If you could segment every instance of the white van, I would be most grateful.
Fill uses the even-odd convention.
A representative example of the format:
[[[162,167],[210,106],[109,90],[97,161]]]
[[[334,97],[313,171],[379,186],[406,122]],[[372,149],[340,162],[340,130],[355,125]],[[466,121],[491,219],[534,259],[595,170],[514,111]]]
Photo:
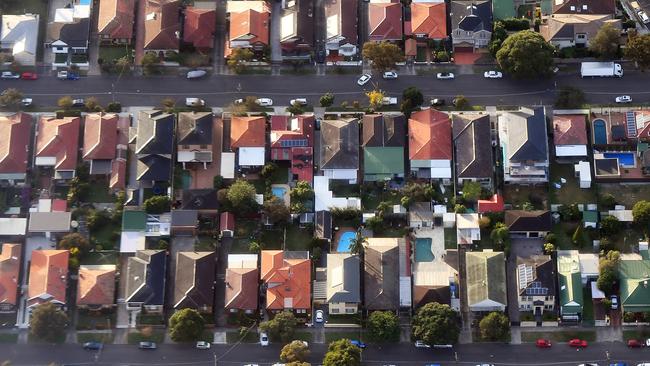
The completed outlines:
[[[188,80],[189,79],[194,79],[203,77],[208,73],[204,70],[191,70],[193,71],[189,71],[186,76]]]

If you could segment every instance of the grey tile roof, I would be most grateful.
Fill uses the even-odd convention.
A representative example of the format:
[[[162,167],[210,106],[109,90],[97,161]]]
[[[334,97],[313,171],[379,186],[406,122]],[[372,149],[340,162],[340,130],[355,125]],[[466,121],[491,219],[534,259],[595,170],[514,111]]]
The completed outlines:
[[[171,225],[174,227],[181,227],[196,226],[198,222],[198,211],[194,210],[186,210],[180,209],[182,210],[173,210],[171,213]]]
[[[536,107],[534,108],[522,108],[518,111],[514,112],[505,112],[498,123],[506,123],[507,133],[507,158],[512,161],[525,161],[529,160],[538,161],[543,161],[548,159],[546,123],[544,107]]]
[[[468,301],[470,306],[489,300],[505,305],[507,304],[504,252],[466,252],[466,281]]]
[[[327,256],[327,303],[337,303],[341,302],[350,303],[360,303],[361,299],[360,294],[360,261],[358,256],[347,253],[329,253]]]
[[[460,178],[491,178],[493,174],[493,167],[491,137],[491,130],[489,116],[481,114],[466,114],[458,115],[456,114],[452,116],[452,131],[455,151],[456,175]]]
[[[163,155],[152,154],[148,155],[144,155],[138,158],[137,165],[137,180],[152,181],[168,181],[171,177],[171,159]]]
[[[399,305],[399,249],[396,240],[394,244],[380,245],[373,244],[365,246],[364,271],[364,302],[366,310],[389,310],[398,309]]]
[[[136,252],[135,257],[129,257],[127,262],[126,277],[126,301],[129,302],[143,303],[145,305],[164,305],[164,300],[166,269],[166,252],[163,250],[142,250]]]
[[[213,114],[210,112],[184,112],[179,113],[178,128],[178,145],[212,145]]]
[[[178,252],[177,257],[174,287],[174,308],[178,309],[183,308],[203,309],[211,312],[214,299],[214,291],[213,287],[215,279],[216,257],[215,252]]]
[[[406,130],[406,120],[404,115],[400,114],[374,114],[372,115],[364,115],[362,122],[362,145],[365,147],[403,147],[405,144]]]
[[[505,212],[505,217],[504,222],[511,232],[527,232],[550,231],[552,227],[550,211],[540,210],[529,211],[519,210],[509,210]]]
[[[159,154],[163,155],[172,153],[174,136],[174,115],[165,113],[161,111],[140,111],[138,115],[136,150],[136,154]]]
[[[452,29],[462,29],[462,30],[475,32],[485,30],[491,32],[493,27],[492,2],[489,0],[484,1],[452,1],[450,15],[451,17]]]
[[[345,119],[343,120],[322,120],[321,125],[321,169],[359,169],[359,128],[357,119]]]

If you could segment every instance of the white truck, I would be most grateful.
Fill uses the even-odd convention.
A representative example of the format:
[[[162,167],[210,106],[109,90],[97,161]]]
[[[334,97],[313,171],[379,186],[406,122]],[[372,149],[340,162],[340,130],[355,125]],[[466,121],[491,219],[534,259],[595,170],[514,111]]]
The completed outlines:
[[[612,62],[581,62],[581,77],[623,77],[623,70],[621,64],[616,63]]]
[[[383,97],[382,102],[383,105],[397,105],[398,99],[397,101],[397,97]]]

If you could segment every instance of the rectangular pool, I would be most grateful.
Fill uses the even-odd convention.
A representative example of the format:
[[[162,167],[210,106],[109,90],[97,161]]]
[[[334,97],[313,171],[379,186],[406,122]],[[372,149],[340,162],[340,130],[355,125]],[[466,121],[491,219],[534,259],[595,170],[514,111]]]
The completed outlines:
[[[415,262],[431,262],[435,259],[431,249],[432,242],[432,238],[415,238]]]
[[[603,153],[604,158],[617,158],[620,166],[625,167],[634,168],[636,165],[635,153],[633,152],[618,152],[614,153]]]
[[[272,194],[278,198],[283,201],[285,199],[286,189],[285,187],[272,187]]]

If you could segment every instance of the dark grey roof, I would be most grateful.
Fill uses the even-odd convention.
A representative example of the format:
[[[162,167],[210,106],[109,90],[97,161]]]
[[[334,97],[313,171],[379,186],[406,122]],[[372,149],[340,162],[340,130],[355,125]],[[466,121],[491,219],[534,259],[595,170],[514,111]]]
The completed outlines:
[[[492,153],[490,120],[488,115],[478,114],[466,114],[458,115],[456,114],[452,116],[452,126],[454,146],[455,151],[456,173],[457,177],[462,178],[491,178],[493,166]]]
[[[360,303],[360,261],[358,256],[347,253],[331,253],[327,255],[327,303],[334,303],[344,302],[348,303]]]
[[[451,7],[452,29],[462,29],[462,30],[475,32],[485,30],[491,32],[493,27],[492,2],[489,0],[484,1],[451,1]]]
[[[177,257],[175,278],[174,285],[174,308],[178,309],[183,308],[203,309],[208,311],[212,310],[214,295],[214,290],[213,288],[215,279],[216,257],[215,252],[178,252]]]
[[[174,115],[165,113],[161,111],[140,111],[138,115],[136,150],[136,154],[159,154],[163,155],[172,153],[173,149],[174,131]]]
[[[182,198],[182,209],[189,210],[216,210],[219,208],[219,204],[217,196],[217,189],[192,189],[190,190],[184,190]]]
[[[171,159],[165,156],[154,154],[149,155],[144,155],[138,158],[137,165],[137,180],[152,181],[168,181],[171,176]]]
[[[511,161],[543,161],[548,159],[546,123],[544,109],[544,107],[536,107],[534,108],[522,108],[518,111],[514,112],[505,112],[498,123],[506,123],[507,133],[507,158]]]
[[[128,258],[127,264],[126,293],[126,302],[144,303],[144,305],[164,305],[164,298],[166,267],[166,252],[163,250],[141,250],[136,252],[135,256]]]
[[[543,290],[531,290],[534,288],[545,289],[545,296],[555,296],[556,289],[555,284],[556,280],[554,262],[549,255],[534,255],[527,258],[517,257],[517,262],[518,270],[523,268],[520,266],[526,266],[532,269],[532,278],[528,278],[525,287],[521,286],[523,284],[518,284],[518,290],[520,295],[530,296],[539,295]]]
[[[186,210],[180,209],[182,210],[173,210],[171,213],[171,225],[174,227],[188,227],[192,226],[193,227],[197,225],[198,219],[198,211],[194,210]]]
[[[179,113],[178,128],[178,145],[212,145],[213,114],[210,112],[184,112]]]
[[[331,240],[332,238],[332,219],[331,215],[329,211],[316,211],[316,217],[315,221],[316,221],[314,233],[315,237],[320,239],[324,239]]]
[[[89,18],[84,18],[72,23],[51,23],[48,28],[48,33],[47,37],[49,42],[54,42],[59,40],[71,47],[86,47],[88,46],[90,22]]]
[[[399,248],[396,244],[394,247],[370,245],[365,247],[364,272],[364,301],[366,310],[389,310],[398,309],[399,305]]]
[[[362,122],[362,145],[365,147],[384,147],[388,146],[403,147],[405,144],[406,128],[406,120],[404,115],[400,114],[376,114],[374,115],[364,115]]]
[[[418,308],[427,304],[431,302],[438,302],[436,303],[451,305],[451,291],[450,286],[414,286],[413,291],[413,307]]]
[[[550,211],[538,210],[529,211],[521,210],[509,210],[505,212],[505,224],[508,228],[510,232],[529,232],[550,231],[552,224]]]
[[[321,169],[359,169],[359,128],[357,119],[345,119],[343,120],[322,120],[321,125]]]

